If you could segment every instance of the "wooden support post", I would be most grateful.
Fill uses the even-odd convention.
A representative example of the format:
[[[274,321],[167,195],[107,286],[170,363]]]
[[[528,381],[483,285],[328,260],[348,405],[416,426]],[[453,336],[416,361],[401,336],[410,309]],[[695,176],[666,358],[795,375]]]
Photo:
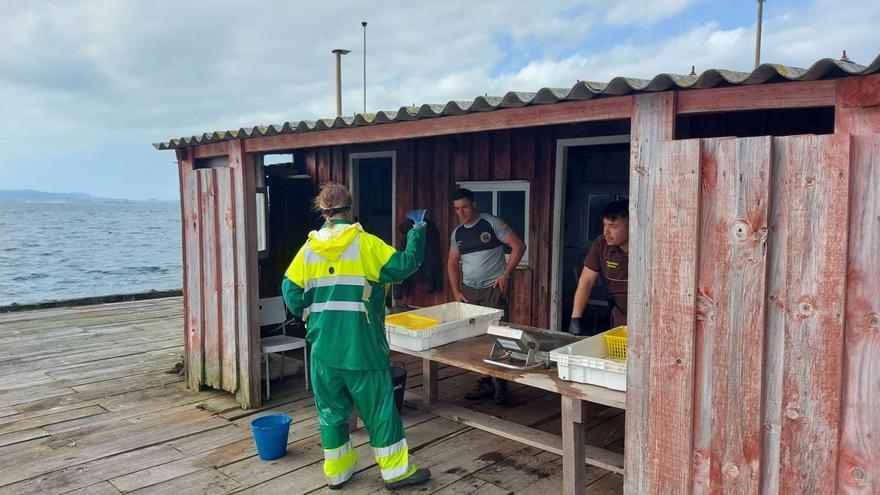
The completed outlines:
[[[582,400],[561,395],[561,401],[563,457],[563,494],[585,494],[585,423],[587,408]]]
[[[438,399],[438,366],[437,362],[426,359],[422,359],[422,363],[423,369],[422,373],[423,379],[423,400],[426,405],[429,405]]]
[[[850,212],[848,249],[842,402],[837,487],[838,493],[857,494],[880,493],[880,435],[875,434],[880,430],[880,387],[877,380],[877,364],[880,360],[880,281],[877,275],[880,271],[880,232],[877,221],[880,216],[880,73],[869,76],[839,80],[835,113],[835,133],[849,133],[852,137]]]
[[[654,268],[652,253],[654,226],[653,204],[657,178],[655,158],[650,155],[656,141],[674,140],[677,97],[674,92],[638,94],[633,100],[631,132],[630,181],[630,231],[629,276],[630,280],[628,296],[629,304],[628,322],[629,326],[626,411],[625,480],[624,492],[629,493],[648,493],[649,441],[648,425],[652,350],[650,330],[655,323],[651,301],[653,297],[651,278]]]

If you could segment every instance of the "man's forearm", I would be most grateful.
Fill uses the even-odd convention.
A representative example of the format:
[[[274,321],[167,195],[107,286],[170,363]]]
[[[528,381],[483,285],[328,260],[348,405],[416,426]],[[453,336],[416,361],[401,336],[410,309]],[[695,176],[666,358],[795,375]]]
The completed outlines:
[[[578,285],[574,297],[572,315],[573,318],[578,318],[582,316],[585,307],[588,301],[594,283],[589,281]]]

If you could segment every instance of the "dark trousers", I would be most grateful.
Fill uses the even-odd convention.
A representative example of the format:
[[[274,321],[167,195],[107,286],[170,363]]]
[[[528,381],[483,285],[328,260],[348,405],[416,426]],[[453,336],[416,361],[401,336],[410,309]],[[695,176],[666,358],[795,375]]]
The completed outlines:
[[[473,288],[463,284],[461,287],[461,291],[470,304],[499,309],[504,311],[501,320],[506,322],[509,321],[509,306],[507,298],[503,296],[500,288],[494,287],[483,288],[481,289]],[[491,384],[492,378],[488,376],[481,376],[481,381]]]
[[[508,300],[502,294],[500,288],[495,287],[491,287],[479,289],[473,288],[466,285],[461,285],[461,291],[470,304],[471,304],[503,310],[504,312],[501,321],[509,321],[509,307]]]

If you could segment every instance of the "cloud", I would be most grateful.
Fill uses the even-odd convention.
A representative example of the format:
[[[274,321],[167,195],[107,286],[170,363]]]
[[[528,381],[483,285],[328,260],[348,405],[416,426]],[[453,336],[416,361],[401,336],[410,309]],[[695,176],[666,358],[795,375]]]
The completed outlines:
[[[0,122],[0,188],[12,183],[13,171],[38,166],[34,154],[57,158],[56,163],[85,160],[116,166],[127,158],[120,143],[144,143],[209,131],[332,116],[335,107],[333,47],[353,50],[344,59],[344,109],[347,114],[362,110],[361,20],[368,20],[368,110],[396,109],[403,105],[471,99],[485,93],[498,95],[510,90],[533,91],[543,86],[570,87],[579,79],[606,81],[618,75],[649,78],[660,72],[688,73],[692,64],[699,71],[714,67],[749,70],[752,66],[754,22],[731,23],[727,3],[706,14],[697,0],[550,0],[530,2],[448,0],[444,2],[380,0],[368,3],[352,0],[330,2],[266,0],[256,5],[230,1],[121,1],[112,0],[23,2],[1,1],[4,15],[0,20],[4,41],[0,46]],[[880,17],[880,6],[814,0],[807,5],[781,0],[765,6],[764,60],[806,66],[820,57],[838,56],[845,47],[853,59],[868,63],[880,50],[874,21]],[[157,163],[168,163],[168,154],[139,152],[125,165],[135,167],[154,156]],[[111,145],[115,156],[105,156]]]

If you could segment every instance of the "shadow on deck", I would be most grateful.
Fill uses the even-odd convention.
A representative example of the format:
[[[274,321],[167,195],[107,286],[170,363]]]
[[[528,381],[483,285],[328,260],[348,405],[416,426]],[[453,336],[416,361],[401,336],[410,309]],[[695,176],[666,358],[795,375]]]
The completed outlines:
[[[182,298],[170,298],[145,301],[0,314],[0,495],[157,493],[166,494],[283,493],[287,494],[328,493],[321,465],[322,451],[311,393],[305,392],[301,375],[272,385],[272,400],[258,410],[242,411],[227,393],[186,391],[182,378],[171,371],[182,352]],[[446,494],[560,493],[562,484],[561,457],[407,407],[403,416],[413,462],[432,469],[432,481],[410,492]],[[511,383],[511,403],[505,408],[488,401],[470,402],[461,398],[477,376],[453,367],[440,367],[440,399],[550,432],[560,433],[559,395]],[[287,456],[271,463],[257,459],[248,422],[265,411],[285,411],[294,417]],[[590,419],[586,443],[623,451],[624,413],[608,407]],[[385,493],[369,448],[366,432],[361,427],[351,435],[360,457],[359,471],[342,493]],[[622,493],[622,476],[587,465],[587,493]],[[418,392],[421,386],[421,366],[412,357],[400,355],[393,357],[409,364],[408,389]]]

